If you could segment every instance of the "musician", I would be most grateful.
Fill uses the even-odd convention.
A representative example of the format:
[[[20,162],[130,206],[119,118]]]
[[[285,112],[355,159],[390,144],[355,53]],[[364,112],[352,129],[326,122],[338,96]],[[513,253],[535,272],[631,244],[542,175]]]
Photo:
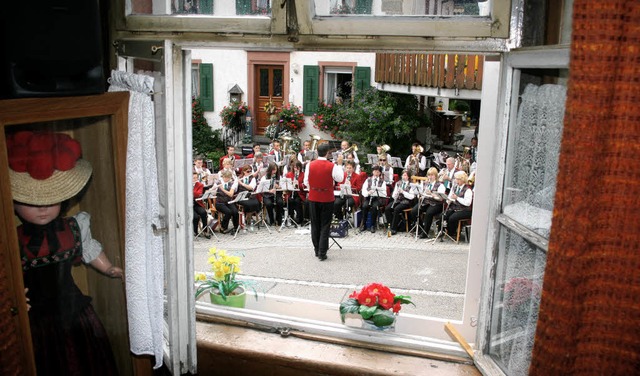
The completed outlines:
[[[238,188],[236,193],[240,193],[244,191],[252,192],[255,190],[257,183],[252,171],[252,167],[248,165],[242,166],[242,177],[237,179]],[[261,208],[261,204],[255,195],[251,195],[245,200],[237,202],[238,205],[243,207],[243,210],[245,214],[245,223],[250,224],[253,214],[259,212]]]
[[[207,211],[203,202],[200,198],[201,198],[204,192],[204,186],[199,180],[199,174],[194,169],[193,176],[193,196],[194,200],[193,205],[194,216],[193,217],[193,227],[194,235],[197,236],[198,234],[199,222],[202,221],[203,227],[207,225]],[[211,236],[207,233],[205,233],[205,236],[208,240]]]
[[[354,173],[359,174],[360,174],[361,171],[359,163],[356,163],[355,160],[355,153],[351,152],[346,154],[346,160],[349,161],[353,161],[354,163]]]
[[[288,211],[289,217],[294,219],[297,224],[301,226],[303,219],[303,195],[300,194],[304,178],[304,172],[302,171],[303,165],[297,158],[295,161],[291,162],[292,170],[287,173],[286,177],[292,180],[294,186],[298,191],[289,192],[286,198],[288,201]]]
[[[257,144],[257,143],[253,145],[252,149],[252,153],[251,153],[245,157],[248,158],[255,158],[255,156],[257,153],[261,153],[261,148],[260,144]]]
[[[385,183],[389,186],[393,185],[394,175],[393,168],[390,163],[390,158],[388,154],[384,154],[384,156],[380,155],[378,159],[379,166],[381,170],[381,175]]]
[[[224,234],[229,232],[233,234],[238,230],[239,222],[239,217],[238,210],[235,203],[229,203],[233,198],[238,188],[237,182],[232,180],[233,176],[230,171],[225,170],[219,173],[222,180],[222,183],[218,185],[216,196],[216,202],[215,207],[217,211],[223,214],[222,223],[221,222],[220,232]],[[226,230],[231,219],[234,227],[231,231]]]
[[[476,137],[472,137],[471,141],[471,145],[469,150],[470,156],[470,163],[472,164],[476,162],[477,162],[477,156],[478,138]]]
[[[391,156],[392,155],[388,154],[383,147],[383,145],[377,145],[376,147],[378,158],[383,157],[387,159],[388,160],[390,160]]]
[[[456,184],[449,194],[448,199],[449,205],[443,217],[443,222],[446,222],[447,234],[453,238],[456,236],[458,223],[461,219],[466,219],[471,218],[473,193],[472,189],[468,184],[468,175],[463,171],[457,171],[454,176]]]
[[[225,171],[229,171],[232,175],[232,180],[234,180],[237,178],[236,173],[233,167],[233,162],[230,158],[225,158],[222,163],[222,168],[219,172],[219,174]]]
[[[366,230],[366,225],[367,215],[371,212],[372,224],[370,231],[375,234],[377,223],[378,207],[386,204],[387,190],[384,180],[381,176],[381,167],[375,164],[372,168],[372,176],[366,179],[364,183],[361,191],[363,198],[361,207],[362,219],[362,223],[359,230],[362,232]]]
[[[223,163],[224,159],[228,158],[231,162],[231,164],[232,168],[233,168],[235,160],[238,159],[243,158],[239,155],[235,153],[235,147],[233,146],[228,146],[227,149],[227,154],[223,156],[219,159],[219,169],[221,170],[224,168]]]
[[[350,185],[353,196],[342,196],[342,195],[335,197],[334,206],[334,215],[339,220],[344,220],[344,213],[354,210],[360,205],[360,200],[359,193],[362,187],[362,182],[359,174],[354,171],[355,163],[353,160],[347,160],[344,164],[344,177],[343,184],[337,184],[335,189],[339,192],[341,185]]]
[[[337,152],[342,154],[343,159],[346,159],[346,154],[345,150],[349,149],[351,147],[351,143],[347,140],[343,140],[340,144],[340,150]],[[358,165],[360,162],[360,160],[358,160],[358,156],[359,155],[354,152],[353,153],[353,159]]]
[[[420,189],[421,194],[424,196],[419,212],[424,213],[423,226],[424,232],[420,234],[419,238],[424,239],[428,237],[429,231],[433,222],[433,218],[442,213],[443,209],[443,200],[438,196],[435,193],[445,194],[445,185],[437,180],[438,171],[434,166],[428,169],[427,174],[428,180],[424,181]],[[412,208],[411,215],[412,220],[419,220],[418,215],[418,203]]]
[[[337,158],[340,165],[336,165],[326,159],[330,146],[325,143],[318,146],[318,159],[311,162],[305,172],[304,181],[304,185],[309,187],[308,199],[309,203],[309,215],[311,222],[311,236],[315,254],[321,262],[327,259],[328,242],[334,202],[334,195],[333,190],[334,182],[340,182],[343,180],[344,172],[341,166],[342,157],[340,154]]]
[[[412,143],[412,154],[407,157],[405,162],[404,169],[408,171],[413,175],[424,176],[427,165],[426,157],[422,153],[422,146],[417,142]]]
[[[387,205],[385,211],[385,216],[388,224],[390,222],[390,231],[391,235],[395,235],[397,232],[397,227],[404,209],[412,208],[415,198],[415,194],[411,192],[410,185],[410,175],[407,170],[403,170],[401,174],[401,179],[395,185],[391,199]]]
[[[282,222],[283,210],[284,205],[282,193],[279,183],[280,175],[278,166],[273,162],[268,164],[266,175],[260,181],[270,181],[269,190],[262,194],[263,200],[263,204],[266,209],[268,216],[271,225],[280,226]]]
[[[254,154],[254,162],[252,166],[251,165],[252,170],[252,174],[256,181],[259,181],[266,173],[266,166],[263,160],[263,154],[260,152],[258,152]]]
[[[289,172],[293,170],[293,164],[298,161],[297,156],[293,154],[292,154],[288,156],[288,163],[285,164],[282,168],[282,176],[286,176]],[[287,156],[285,156],[286,160]]]
[[[456,181],[455,183],[454,174],[458,171],[455,167],[455,160],[452,156],[446,159],[446,168],[440,171],[439,176],[440,181],[445,184],[446,193],[448,194],[451,190],[451,189],[455,187]]]
[[[198,181],[205,184],[207,183],[207,179],[210,174],[211,176],[211,171],[206,167],[204,165],[204,160],[202,155],[198,155],[194,157],[194,172],[198,174]]]
[[[272,144],[273,149],[271,150],[269,154],[274,156],[274,160],[277,166],[282,166],[284,162],[284,153],[281,149],[281,144],[279,140],[274,140]]]
[[[306,161],[306,153],[311,150],[310,149],[311,145],[311,141],[307,140],[306,139],[303,143],[303,147],[302,148],[297,155],[297,159],[302,163],[304,168],[308,163],[310,161]]]

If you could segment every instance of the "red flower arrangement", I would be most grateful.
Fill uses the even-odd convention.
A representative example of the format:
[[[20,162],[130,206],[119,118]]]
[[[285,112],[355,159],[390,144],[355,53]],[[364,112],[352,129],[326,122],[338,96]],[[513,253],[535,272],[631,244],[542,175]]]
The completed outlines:
[[[410,296],[394,295],[388,287],[379,283],[372,283],[365,286],[358,292],[354,291],[347,300],[340,304],[340,309],[341,319],[344,324],[345,320],[345,314],[354,313],[360,314],[363,319],[371,321],[375,326],[380,327],[391,325],[395,320],[395,316],[401,309],[402,304],[413,304]]]
[[[293,135],[297,135],[302,129],[305,125],[304,114],[303,116],[302,109],[298,106],[292,105],[291,103],[287,103],[282,107],[280,111],[277,115],[279,119],[278,121],[280,125],[281,131],[289,131]]]

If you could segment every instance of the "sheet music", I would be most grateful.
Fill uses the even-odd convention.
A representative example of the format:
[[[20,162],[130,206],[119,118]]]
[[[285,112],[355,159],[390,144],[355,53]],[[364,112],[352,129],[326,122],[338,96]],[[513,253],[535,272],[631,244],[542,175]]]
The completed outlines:
[[[263,159],[267,164],[274,162],[275,164],[275,155],[267,154],[269,155],[264,156]]]
[[[291,178],[282,177],[279,182],[280,188],[279,190],[290,191],[296,191],[299,189],[296,189]]]
[[[404,167],[402,162],[401,158],[397,157],[389,157],[389,162],[392,167],[402,168]]]
[[[229,204],[241,201],[247,200],[247,196],[248,196],[250,192],[248,191],[243,191],[238,194],[236,198],[228,202]]]
[[[377,187],[372,187],[373,192],[374,191],[370,196],[378,197],[382,198],[386,198],[387,196],[387,191],[386,186],[379,187],[375,186]]]
[[[271,181],[269,180],[262,180],[264,181],[260,181],[255,191],[256,195],[258,193],[268,192]]]
[[[210,190],[209,190],[202,195],[200,199],[205,200],[210,198],[214,198],[215,196],[215,192],[213,192],[213,188]]]
[[[254,162],[254,158],[246,158],[242,159],[236,159],[234,162],[234,169],[238,169],[243,167],[246,165],[252,165]]]
[[[418,194],[422,193],[422,184],[420,183],[410,183],[409,193],[410,192],[412,192]]]
[[[371,165],[375,165],[378,164],[378,155],[376,154],[367,154],[367,164]]]
[[[342,184],[340,187],[340,196],[353,196],[352,191],[351,185],[349,184]]]

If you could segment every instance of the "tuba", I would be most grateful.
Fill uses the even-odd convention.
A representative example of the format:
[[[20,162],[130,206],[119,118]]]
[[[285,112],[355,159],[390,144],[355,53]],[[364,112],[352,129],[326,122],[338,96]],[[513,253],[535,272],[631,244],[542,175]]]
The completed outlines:
[[[291,154],[291,149],[290,151],[291,146],[291,142],[293,139],[294,138],[288,135],[284,135],[280,137],[280,141],[282,142],[282,150],[285,155],[290,154]]]
[[[420,170],[419,169],[419,159],[420,155],[424,150],[422,146],[418,145],[415,152],[411,156],[410,162],[407,169],[411,177],[412,176],[417,175]]]
[[[317,135],[311,134],[310,136],[312,141],[311,148],[310,146],[310,151],[316,151],[317,149],[318,143],[321,139],[321,137]]]
[[[385,151],[383,152],[388,153],[391,148],[389,145],[385,144],[380,147]]]

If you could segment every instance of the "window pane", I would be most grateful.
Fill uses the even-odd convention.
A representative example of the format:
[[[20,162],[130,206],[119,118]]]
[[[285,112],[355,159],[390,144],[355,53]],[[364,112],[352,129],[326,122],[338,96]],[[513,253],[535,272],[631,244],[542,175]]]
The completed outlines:
[[[489,344],[489,353],[508,375],[526,375],[528,370],[529,366],[537,321],[542,283],[546,261],[546,253],[507,228],[502,227],[499,244],[499,263],[496,269],[496,274]]]
[[[276,97],[282,97],[283,89],[282,85],[283,83],[283,73],[282,69],[274,69],[273,72],[273,96]]]
[[[374,0],[315,0],[315,5],[316,15],[321,16],[362,15],[389,16],[404,16],[427,15],[450,16],[480,15],[489,16],[489,11],[490,1],[481,2],[471,1],[449,1],[445,2],[433,0],[386,0],[382,1]]]
[[[267,69],[260,69],[259,77],[260,83],[259,88],[260,96],[267,97],[269,96],[269,70]]]
[[[517,120],[510,130],[503,202],[503,213],[546,238],[549,235],[555,192],[559,150],[562,133],[566,87],[558,84],[544,84],[539,86],[530,83],[525,88],[520,97]],[[524,73],[521,77],[528,77]]]
[[[224,16],[271,16],[271,0],[188,0],[183,0],[171,1],[169,10],[169,3],[155,0],[151,1],[145,0],[129,0],[133,14],[152,14],[156,15],[179,14],[194,14]]]

